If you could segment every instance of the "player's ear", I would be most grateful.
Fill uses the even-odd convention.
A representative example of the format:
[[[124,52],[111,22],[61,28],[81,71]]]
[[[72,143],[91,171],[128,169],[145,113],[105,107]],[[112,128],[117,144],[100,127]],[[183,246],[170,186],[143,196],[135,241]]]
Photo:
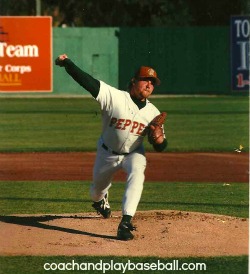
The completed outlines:
[[[132,78],[129,83],[128,86],[128,90],[131,90],[132,88],[135,84],[136,83],[136,79],[134,78]]]

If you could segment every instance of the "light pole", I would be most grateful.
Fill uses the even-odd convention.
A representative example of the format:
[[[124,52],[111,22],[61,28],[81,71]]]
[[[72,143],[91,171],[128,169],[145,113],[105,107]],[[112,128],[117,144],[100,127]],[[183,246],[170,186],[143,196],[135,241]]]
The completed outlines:
[[[41,14],[41,0],[36,0],[36,16],[40,16]]]

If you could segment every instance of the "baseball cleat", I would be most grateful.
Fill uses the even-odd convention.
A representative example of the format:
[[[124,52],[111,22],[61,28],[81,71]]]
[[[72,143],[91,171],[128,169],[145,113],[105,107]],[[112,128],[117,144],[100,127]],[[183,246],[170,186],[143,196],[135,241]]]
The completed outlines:
[[[95,210],[96,208],[97,214],[101,214],[104,218],[109,218],[111,215],[111,211],[110,206],[108,200],[108,194],[105,194],[104,198],[102,200],[98,202],[94,202],[92,205],[92,206]]]
[[[121,222],[118,227],[117,235],[117,239],[120,240],[126,241],[128,240],[132,240],[134,237],[134,235],[130,232],[136,230],[136,227],[134,226],[129,222]]]

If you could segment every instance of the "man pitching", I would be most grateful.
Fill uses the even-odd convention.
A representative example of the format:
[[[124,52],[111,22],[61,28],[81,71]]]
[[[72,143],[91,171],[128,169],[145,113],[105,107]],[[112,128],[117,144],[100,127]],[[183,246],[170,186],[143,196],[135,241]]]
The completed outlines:
[[[131,221],[135,213],[141,197],[145,177],[144,173],[146,166],[146,160],[144,151],[143,140],[146,135],[156,151],[161,152],[167,147],[167,141],[164,133],[163,124],[166,117],[166,113],[161,114],[157,108],[147,99],[152,93],[155,85],[159,85],[160,82],[154,69],[142,65],[130,81],[129,92],[120,90],[94,78],[90,75],[82,70],[69,59],[66,54],[62,54],[55,60],[55,64],[61,67],[65,67],[66,72],[77,82],[91,94],[100,105],[102,116],[102,132],[98,142],[96,159],[93,170],[93,179],[90,191],[94,209],[105,218],[111,217],[111,209],[108,200],[108,191],[111,186],[112,177],[119,169],[123,169],[127,175],[126,185],[122,203],[122,218],[117,231],[117,239],[122,240],[130,240],[134,237],[131,231],[136,230]]]

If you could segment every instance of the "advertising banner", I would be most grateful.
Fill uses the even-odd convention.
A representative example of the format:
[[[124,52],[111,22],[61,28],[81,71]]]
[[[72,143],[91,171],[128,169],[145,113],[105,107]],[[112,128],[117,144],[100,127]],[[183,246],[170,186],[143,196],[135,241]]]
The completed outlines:
[[[18,16],[1,16],[0,19],[0,92],[10,93],[13,92],[52,92],[52,19],[48,16],[42,17],[26,16],[28,17]]]
[[[232,91],[249,91],[249,79],[250,57],[250,40],[249,42],[250,36],[250,16],[232,16],[231,19],[231,69]]]

